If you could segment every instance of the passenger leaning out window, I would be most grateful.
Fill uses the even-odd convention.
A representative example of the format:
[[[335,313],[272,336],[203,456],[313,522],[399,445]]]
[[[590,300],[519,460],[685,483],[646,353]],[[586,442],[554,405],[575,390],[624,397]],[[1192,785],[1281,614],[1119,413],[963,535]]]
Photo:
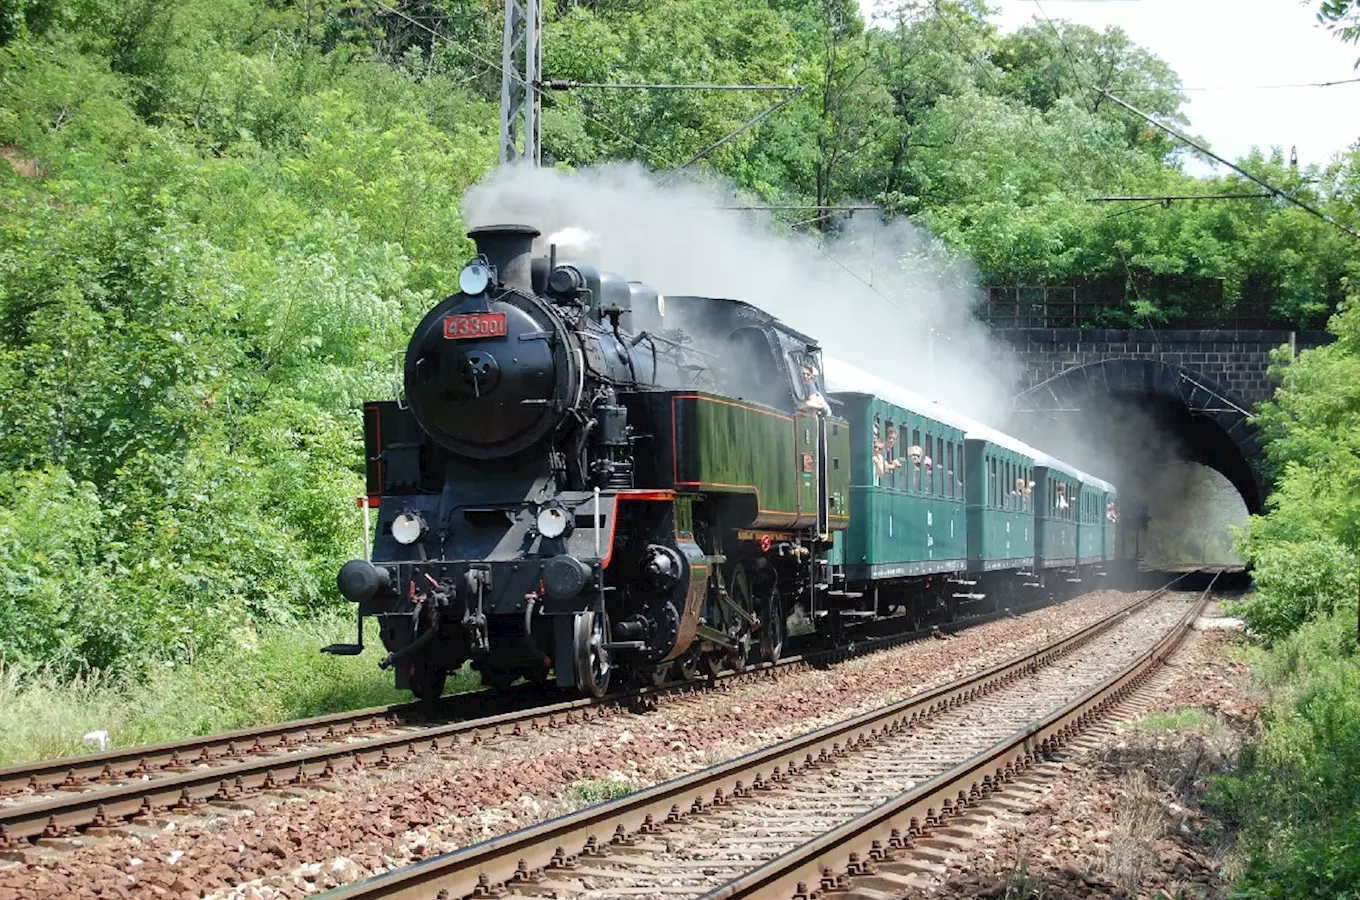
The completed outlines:
[[[803,405],[807,408],[823,412],[829,412],[830,408],[828,403],[821,393],[817,383],[818,371],[815,365],[810,359],[803,363],[801,371],[804,397]]]
[[[886,473],[894,470],[902,465],[902,460],[894,459],[890,461],[886,459],[884,442],[876,437],[873,442],[874,483],[877,486],[882,484],[882,480]],[[892,428],[888,433],[892,435]]]

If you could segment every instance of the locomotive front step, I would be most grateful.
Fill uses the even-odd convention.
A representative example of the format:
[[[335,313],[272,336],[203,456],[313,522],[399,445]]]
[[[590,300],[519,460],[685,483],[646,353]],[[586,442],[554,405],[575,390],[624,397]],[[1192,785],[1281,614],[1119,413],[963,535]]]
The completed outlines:
[[[345,643],[335,643],[322,648],[321,652],[327,654],[342,656],[356,656],[361,654],[364,648],[361,644]]]

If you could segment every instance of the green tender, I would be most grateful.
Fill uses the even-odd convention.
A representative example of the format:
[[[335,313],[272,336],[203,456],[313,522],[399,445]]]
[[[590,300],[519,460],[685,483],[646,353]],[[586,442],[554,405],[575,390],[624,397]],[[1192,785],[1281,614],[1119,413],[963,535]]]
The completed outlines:
[[[756,499],[754,515],[746,527],[790,529],[811,527],[816,524],[817,470],[822,462],[818,446],[816,417],[803,412],[793,415],[756,404],[698,393],[671,393],[669,448],[674,452],[674,485],[680,490],[748,494]],[[848,471],[844,461],[850,447],[844,420],[827,419],[829,491],[832,503],[830,525],[833,530],[845,527],[850,515]]]

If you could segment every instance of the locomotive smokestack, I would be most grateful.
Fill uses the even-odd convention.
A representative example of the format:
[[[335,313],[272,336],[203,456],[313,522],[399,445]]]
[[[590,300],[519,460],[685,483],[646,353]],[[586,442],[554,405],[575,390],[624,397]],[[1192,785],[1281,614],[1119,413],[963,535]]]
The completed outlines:
[[[474,228],[467,234],[475,242],[479,253],[485,256],[491,266],[497,270],[500,283],[533,294],[531,266],[533,240],[541,234],[537,229],[526,225],[491,225]]]

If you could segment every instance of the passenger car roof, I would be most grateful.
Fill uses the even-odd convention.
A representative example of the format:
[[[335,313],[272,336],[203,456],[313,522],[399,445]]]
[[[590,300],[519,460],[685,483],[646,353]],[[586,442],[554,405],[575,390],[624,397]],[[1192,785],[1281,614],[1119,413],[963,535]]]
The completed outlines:
[[[1015,438],[938,403],[920,396],[843,361],[824,355],[823,360],[828,392],[862,393],[880,397],[906,409],[935,419],[964,431],[966,439],[984,440],[1029,457],[1037,456],[1041,452]]]
[[[827,390],[832,393],[860,393],[879,397],[910,411],[935,419],[964,431],[965,439],[982,440],[1031,458],[1036,466],[1043,466],[1057,470],[1108,493],[1118,493],[1113,485],[1078,469],[1013,437],[947,407],[909,391],[849,363],[824,354],[823,361]]]

